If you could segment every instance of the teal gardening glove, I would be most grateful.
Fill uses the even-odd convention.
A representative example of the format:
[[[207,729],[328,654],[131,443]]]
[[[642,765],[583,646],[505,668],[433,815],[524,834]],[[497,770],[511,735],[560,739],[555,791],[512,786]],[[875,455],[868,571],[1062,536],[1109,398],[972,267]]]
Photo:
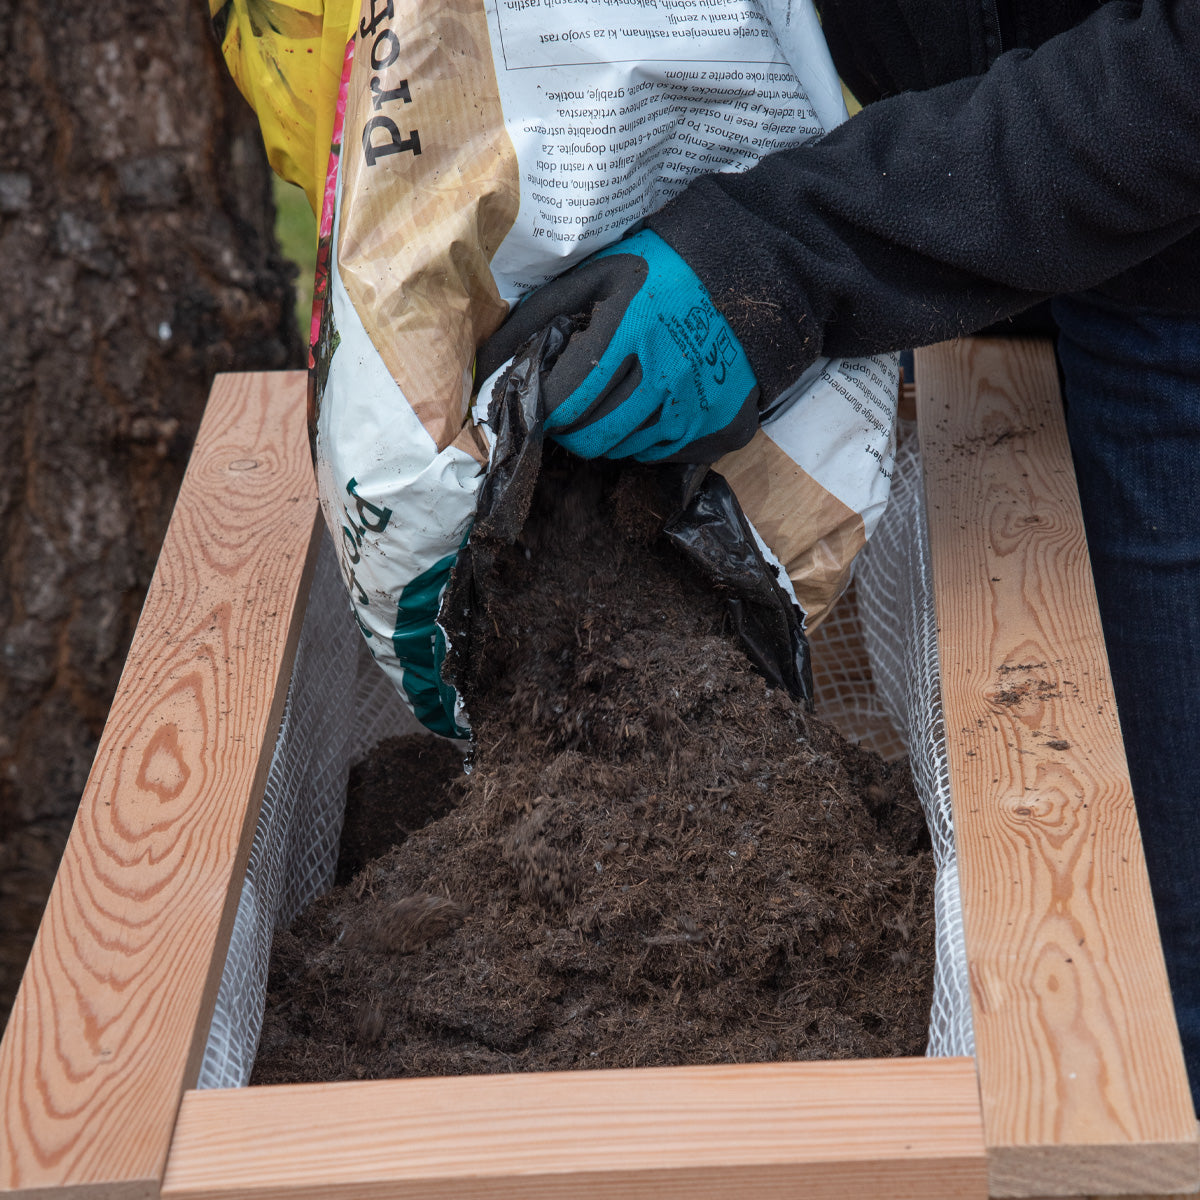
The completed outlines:
[[[600,252],[526,297],[496,334],[478,352],[477,378],[486,379],[556,317],[570,316],[578,326],[542,382],[544,429],[555,440],[581,457],[708,463],[748,442],[758,426],[759,387],[743,349],[704,286],[682,257],[656,234],[645,229]]]

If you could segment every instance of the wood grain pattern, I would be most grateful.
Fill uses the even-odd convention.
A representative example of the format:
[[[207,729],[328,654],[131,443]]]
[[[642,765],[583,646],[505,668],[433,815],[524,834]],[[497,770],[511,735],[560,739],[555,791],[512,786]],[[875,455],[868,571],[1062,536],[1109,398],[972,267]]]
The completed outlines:
[[[189,1092],[184,1099],[163,1190],[164,1200],[499,1200],[580,1200],[803,1196],[810,1200],[882,1196],[919,1200],[984,1198],[986,1174],[974,1064],[970,1059],[904,1060],[566,1072],[243,1089],[237,1092]]]
[[[180,1097],[197,1072],[288,677],[309,572],[317,508],[304,424],[304,375],[221,377],[213,392],[69,841],[0,1052],[0,1192],[7,1196],[151,1197],[157,1195]]]
[[[942,694],[948,740],[991,1195],[1014,1196],[1188,1192],[1200,1184],[1195,1125],[1159,942],[1104,648],[1051,350],[1045,343],[973,340],[918,352],[916,375],[940,640]]]

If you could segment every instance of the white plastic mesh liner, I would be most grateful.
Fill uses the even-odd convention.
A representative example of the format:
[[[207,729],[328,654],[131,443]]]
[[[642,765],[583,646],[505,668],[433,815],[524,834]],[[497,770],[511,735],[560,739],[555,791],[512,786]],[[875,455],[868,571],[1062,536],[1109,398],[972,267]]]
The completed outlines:
[[[860,617],[857,580],[852,581],[819,626],[809,632],[817,712],[821,720],[834,726],[843,736],[891,761],[907,754],[906,743],[876,689],[866,638]]]
[[[343,814],[348,767],[385,737],[419,728],[384,674],[375,666],[354,622],[327,538],[320,552],[286,704],[199,1079],[198,1087],[243,1086],[249,1079],[261,1027],[271,941],[276,924],[285,924],[332,883]],[[859,556],[854,585],[813,637],[819,712],[849,736],[892,758],[908,748],[917,786],[931,830],[936,861],[935,908],[938,942],[928,1054],[972,1055],[973,1037],[938,679],[936,633],[916,436],[902,438],[889,507],[867,549]]]
[[[417,724],[388,679],[375,665],[355,623],[327,534],[320,548],[281,723],[198,1082],[200,1088],[242,1086],[248,1082],[260,1035],[271,944],[275,927],[287,924],[333,882],[344,809],[348,767],[386,736],[412,731]]]
[[[931,1055],[974,1055],[974,1044],[966,954],[949,788],[949,772],[940,693],[936,623],[918,442],[914,429],[902,431],[889,507],[877,531],[856,563],[856,595],[859,618],[870,662],[874,693],[908,748],[914,779],[931,833],[936,869],[935,892],[936,956],[933,1004],[927,1053]]]

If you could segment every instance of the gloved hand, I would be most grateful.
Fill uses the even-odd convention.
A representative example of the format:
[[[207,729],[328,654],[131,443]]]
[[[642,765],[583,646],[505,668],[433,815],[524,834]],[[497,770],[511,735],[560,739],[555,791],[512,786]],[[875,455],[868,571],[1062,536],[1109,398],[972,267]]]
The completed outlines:
[[[757,428],[759,388],[743,348],[703,285],[684,259],[656,234],[645,229],[600,252],[526,297],[496,334],[479,349],[476,377],[484,380],[557,316],[570,316],[579,325],[543,381],[544,431],[578,456],[709,463],[748,442]]]

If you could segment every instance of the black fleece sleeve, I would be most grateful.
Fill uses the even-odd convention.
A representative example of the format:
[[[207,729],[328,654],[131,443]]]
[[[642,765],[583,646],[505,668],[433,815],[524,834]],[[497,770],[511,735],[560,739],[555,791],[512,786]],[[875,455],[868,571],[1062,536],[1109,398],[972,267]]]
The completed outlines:
[[[701,277],[742,341],[767,395],[776,393],[818,356],[868,353],[919,345],[976,330],[1055,294],[1087,289],[1152,256],[1200,225],[1200,0],[1112,0],[1087,20],[1036,49],[1003,54],[984,75],[878,101],[816,142],[768,157],[746,173],[702,176],[646,223],[676,249]]]

